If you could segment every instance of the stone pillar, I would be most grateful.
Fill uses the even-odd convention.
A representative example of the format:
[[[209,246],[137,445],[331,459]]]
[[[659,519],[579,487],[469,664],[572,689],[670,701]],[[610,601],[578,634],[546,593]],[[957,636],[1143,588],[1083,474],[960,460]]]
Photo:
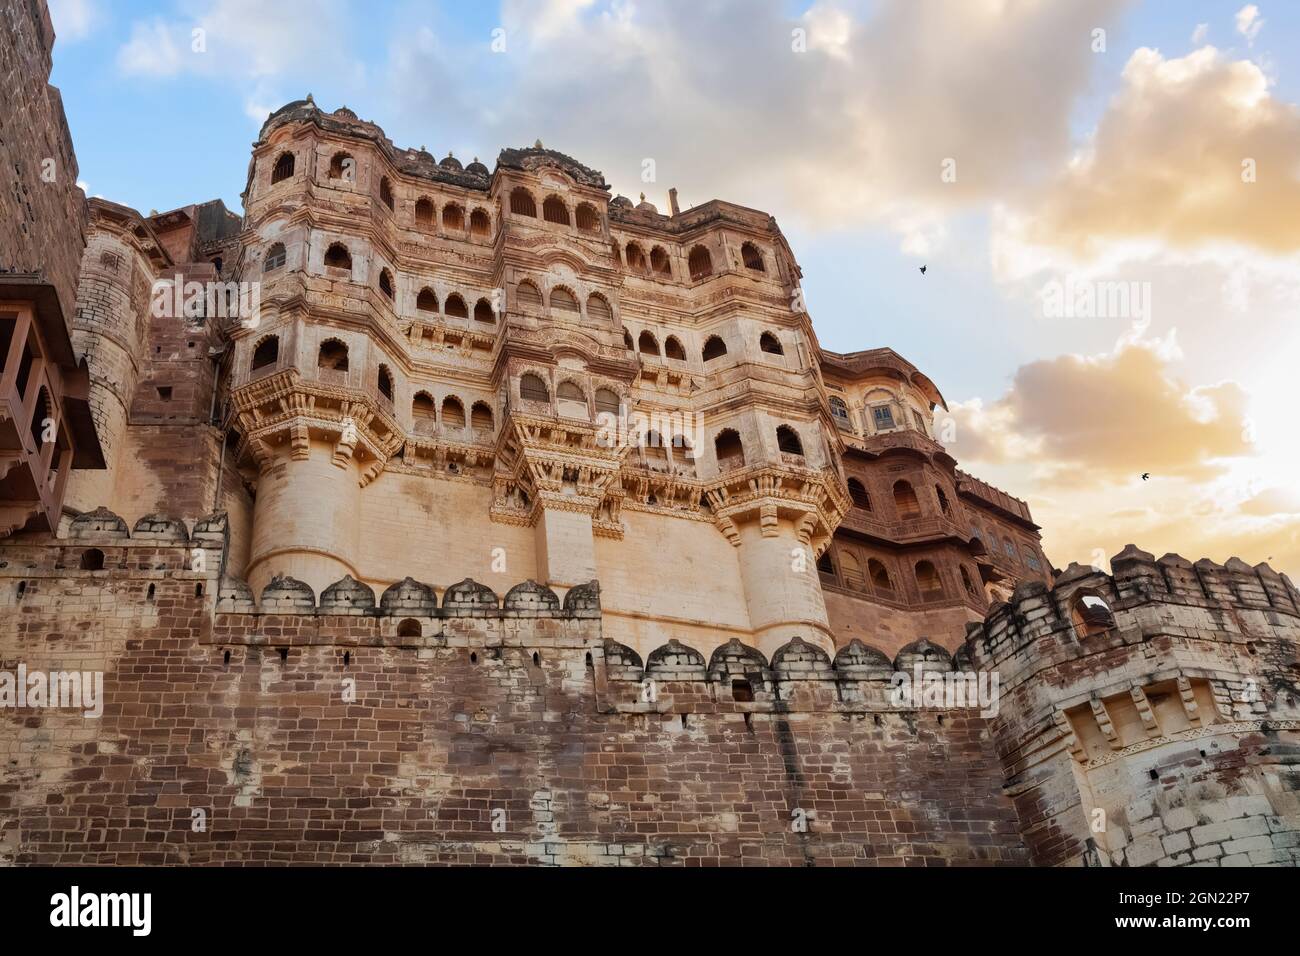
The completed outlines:
[[[260,469],[253,522],[251,557],[247,574],[249,584],[258,596],[274,575],[288,575],[309,584],[318,596],[327,586],[349,575],[358,580],[363,578],[355,564],[360,552],[360,467],[353,457],[335,454],[335,445],[314,440],[273,446]]]
[[[770,660],[773,653],[796,636],[819,646],[833,657],[835,647],[812,549],[801,541],[793,523],[770,514],[761,520],[748,520],[738,523],[740,571],[756,647]]]
[[[591,514],[582,510],[548,507],[544,501],[535,526],[537,572],[539,579],[551,586],[568,587],[587,583],[597,577]]]

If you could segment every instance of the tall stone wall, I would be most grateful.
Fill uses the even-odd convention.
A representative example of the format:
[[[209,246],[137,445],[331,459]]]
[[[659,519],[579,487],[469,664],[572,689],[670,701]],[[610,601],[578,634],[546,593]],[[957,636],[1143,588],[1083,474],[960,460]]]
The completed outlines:
[[[54,32],[44,0],[0,0],[0,88],[6,96],[0,125],[0,165],[5,181],[0,193],[0,271],[38,272],[56,288],[64,317],[73,315],[87,217],[85,196],[77,186],[78,167],[59,91],[49,83]]]
[[[598,587],[578,585],[563,596],[528,581],[501,597],[469,581],[436,590],[407,578],[379,594],[348,578],[316,595],[299,582],[277,578],[256,600],[245,584],[220,577],[228,531],[221,515],[195,525],[148,517],[133,528],[102,510],[75,519],[65,540],[0,544],[0,670],[104,670],[104,715],[94,721],[73,710],[0,710],[0,861],[8,863],[417,863],[659,865],[965,865],[1026,862],[1014,807],[1005,796],[987,722],[972,711],[908,711],[888,703],[889,678],[921,657],[950,663],[939,647],[912,648],[895,662],[855,642],[831,661],[821,649],[796,639],[770,660],[736,641],[710,658],[674,641],[646,658],[602,638]]]
[[[1011,603],[995,606],[984,623],[974,625],[959,658],[1000,674],[1004,692],[993,730],[1034,861],[1039,864],[1184,865],[1296,865],[1300,857],[1300,591],[1265,564],[1251,567],[1235,557],[1224,565],[1167,555],[1158,560],[1131,545],[1112,559],[1113,576],[1073,564],[1050,590],[1038,583],[1018,587]]]

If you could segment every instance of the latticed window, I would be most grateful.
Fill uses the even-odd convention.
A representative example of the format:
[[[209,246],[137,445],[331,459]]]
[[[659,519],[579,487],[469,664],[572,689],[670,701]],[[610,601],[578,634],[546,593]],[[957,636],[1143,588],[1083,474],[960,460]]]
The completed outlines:
[[[851,430],[851,422],[848,408],[845,402],[838,397],[832,396],[830,399],[830,409],[837,426],[842,429]]]
[[[892,409],[887,406],[877,406],[872,409],[873,419],[876,429],[893,429],[895,425]]]
[[[263,272],[269,272],[275,270],[284,266],[286,262],[286,250],[284,245],[280,243],[275,243],[267,251],[263,266]]]
[[[549,392],[543,380],[535,374],[525,374],[520,381],[520,395],[522,399],[543,402],[549,401]]]

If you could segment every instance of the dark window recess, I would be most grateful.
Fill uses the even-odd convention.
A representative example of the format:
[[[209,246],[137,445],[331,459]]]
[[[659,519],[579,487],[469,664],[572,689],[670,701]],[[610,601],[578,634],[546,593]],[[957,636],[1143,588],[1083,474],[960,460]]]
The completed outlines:
[[[170,386],[159,386],[157,389],[158,396],[161,401],[171,401],[173,392],[173,388]]]
[[[748,680],[740,679],[733,679],[732,684],[732,689],[733,699],[738,702],[752,702],[754,698],[752,686]]]

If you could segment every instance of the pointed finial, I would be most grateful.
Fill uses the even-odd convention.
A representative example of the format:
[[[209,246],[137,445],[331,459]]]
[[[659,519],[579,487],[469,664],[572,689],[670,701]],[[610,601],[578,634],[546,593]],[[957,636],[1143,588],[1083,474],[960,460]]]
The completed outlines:
[[[306,101],[314,106],[314,98],[311,92],[307,92]]]
[[[541,149],[544,148],[542,142],[539,137],[535,142],[535,148]]]

